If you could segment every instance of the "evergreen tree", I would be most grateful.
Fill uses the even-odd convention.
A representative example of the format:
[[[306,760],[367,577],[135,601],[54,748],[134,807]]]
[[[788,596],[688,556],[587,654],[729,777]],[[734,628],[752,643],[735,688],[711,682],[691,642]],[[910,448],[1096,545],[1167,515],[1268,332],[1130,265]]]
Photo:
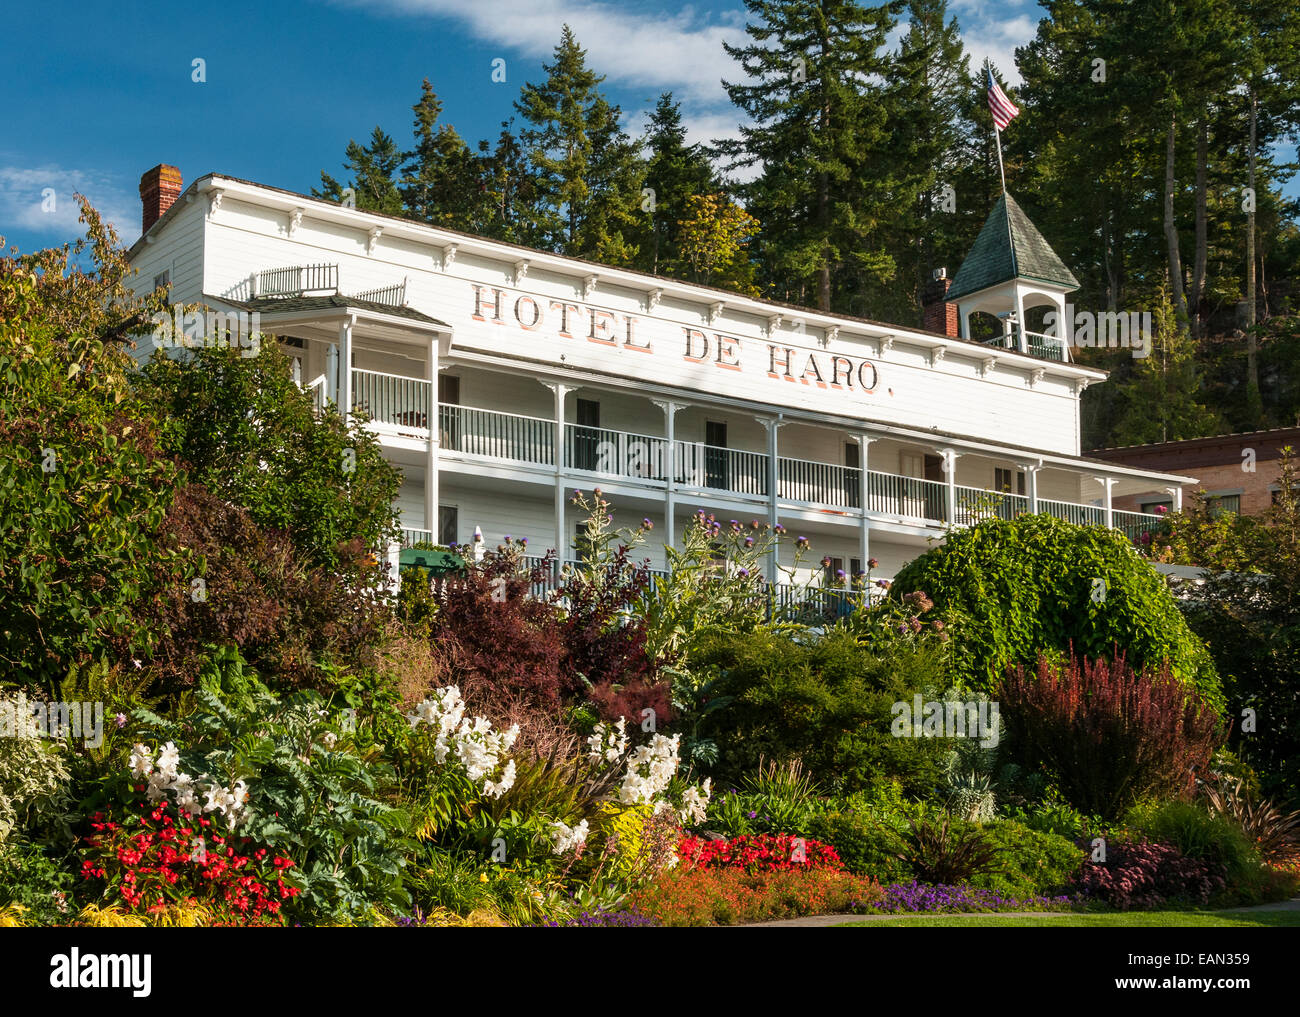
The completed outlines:
[[[492,238],[524,245],[537,246],[541,230],[537,221],[538,200],[536,182],[511,120],[503,121],[495,147],[482,140],[479,145],[479,155],[481,196],[480,217],[473,231]]]
[[[408,215],[428,223],[453,229],[472,230],[476,222],[482,218],[480,207],[486,203],[480,173],[480,162],[452,125],[438,123],[443,108],[427,78],[423,80],[421,99],[412,107],[414,114],[414,149],[409,154],[410,161],[403,167],[400,191]]]
[[[1202,390],[1201,375],[1194,354],[1194,345],[1178,320],[1168,291],[1161,291],[1153,316],[1153,332],[1150,356],[1136,360],[1131,381],[1124,391],[1125,409],[1115,428],[1114,445],[1129,445],[1189,439],[1222,432],[1225,424],[1220,414],[1198,400]]]
[[[719,143],[719,151],[731,157],[731,167],[759,166],[761,176],[745,189],[749,210],[764,226],[760,251],[770,290],[778,298],[814,304],[831,311],[837,278],[887,280],[896,269],[885,239],[891,209],[907,198],[890,143],[888,86],[893,66],[883,46],[895,20],[888,7],[867,8],[848,0],[744,0],[753,20],[747,25],[748,45],[723,47],[740,62],[749,83],[724,83],[730,100],[750,117],[738,141]]]
[[[887,240],[888,251],[899,269],[895,277],[883,286],[864,279],[863,303],[872,316],[908,324],[920,324],[921,291],[934,269],[941,266],[954,270],[969,250],[989,208],[980,192],[968,193],[963,174],[969,160],[962,148],[976,132],[968,111],[971,94],[979,88],[973,81],[956,18],[949,18],[947,0],[913,0],[908,5],[908,30],[902,39],[892,84],[892,141],[900,183]]]
[[[660,95],[654,111],[650,116],[646,135],[642,143],[647,159],[644,185],[651,190],[649,207],[644,213],[646,226],[640,239],[637,268],[656,274],[682,276],[687,268],[679,245],[682,225],[688,214],[688,201],[720,190],[710,160],[701,145],[687,145],[680,104],[674,102],[671,92]]]
[[[362,210],[397,216],[404,215],[405,209],[397,178],[400,168],[406,157],[389,135],[376,125],[372,133],[370,144],[362,148],[354,139],[348,142],[344,167],[350,175],[345,184],[341,184],[322,170],[322,189],[312,191],[313,196],[335,201],[343,201],[345,188],[351,187],[354,191],[355,207]]]
[[[515,108],[528,124],[519,137],[528,157],[537,193],[536,244],[566,254],[618,265],[630,263],[637,251],[627,240],[638,228],[642,166],[635,146],[620,127],[621,111],[606,100],[598,89],[603,80],[586,65],[586,54],[566,24],[552,63],[542,65],[548,77],[543,84],[524,84]]]

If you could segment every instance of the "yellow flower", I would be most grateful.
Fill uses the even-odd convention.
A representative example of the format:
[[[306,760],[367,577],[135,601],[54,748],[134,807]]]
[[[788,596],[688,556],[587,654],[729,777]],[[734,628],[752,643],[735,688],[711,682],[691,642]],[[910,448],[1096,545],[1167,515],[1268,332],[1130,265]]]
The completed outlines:
[[[488,882],[488,877],[485,872],[480,874],[480,882],[484,883]]]

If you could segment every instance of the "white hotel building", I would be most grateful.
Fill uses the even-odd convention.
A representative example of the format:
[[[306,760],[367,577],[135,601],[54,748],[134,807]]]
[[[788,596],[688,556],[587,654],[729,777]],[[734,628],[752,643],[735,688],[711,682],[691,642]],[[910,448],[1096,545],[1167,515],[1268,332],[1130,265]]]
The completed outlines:
[[[171,302],[259,313],[263,333],[277,337],[303,387],[365,415],[388,457],[405,475],[398,503],[406,542],[467,543],[478,526],[491,546],[508,534],[527,538],[533,554],[557,547],[569,559],[578,520],[568,500],[574,489],[601,488],[614,504],[616,525],[655,524],[647,552],[654,567],[698,508],[725,520],[781,522],[791,537],[779,551],[783,566],[793,562],[793,537],[808,536],[815,570],[824,556],[851,575],[876,558],[875,577],[889,577],[991,498],[1000,513],[1039,512],[1120,528],[1134,538],[1159,518],[1111,508],[1117,496],[1167,487],[1179,492],[1188,479],[1081,457],[1079,405],[1084,387],[1105,381],[1105,372],[1074,363],[1060,342],[1019,330],[1026,307],[1062,305],[1076,283],[1014,202],[1000,202],[943,301],[944,279],[926,316],[933,332],[793,307],[374,214],[215,173],[182,188],[178,170],[160,165],[141,180],[145,233],[129,252],[140,290],[169,285]],[[999,315],[1005,334],[992,345],[963,340],[957,327],[976,311]]]

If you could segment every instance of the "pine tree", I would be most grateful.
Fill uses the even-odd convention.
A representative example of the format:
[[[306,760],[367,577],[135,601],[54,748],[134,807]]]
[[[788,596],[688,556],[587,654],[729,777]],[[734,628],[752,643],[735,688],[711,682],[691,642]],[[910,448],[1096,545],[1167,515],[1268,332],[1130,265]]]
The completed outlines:
[[[511,120],[501,122],[501,129],[494,147],[486,141],[479,142],[480,187],[481,195],[480,218],[472,231],[496,239],[529,246],[540,246],[541,229],[537,221],[538,200],[536,182]]]
[[[402,172],[400,192],[409,216],[431,224],[454,229],[470,230],[482,217],[479,207],[486,203],[481,185],[480,162],[452,125],[438,123],[443,108],[428,79],[423,79],[421,99],[412,107],[414,114],[414,147]]]
[[[347,144],[345,168],[351,176],[344,185],[325,173],[321,173],[322,186],[320,190],[312,189],[313,196],[342,202],[346,188],[352,188],[355,199],[355,207],[362,210],[397,216],[404,214],[404,205],[396,177],[406,157],[389,135],[376,125],[372,133],[370,145],[363,147],[353,140]]]
[[[674,102],[671,92],[662,93],[648,122],[647,133],[641,144],[647,157],[644,185],[650,192],[642,203],[646,225],[639,238],[638,268],[656,274],[681,276],[687,271],[679,240],[683,222],[688,217],[688,200],[722,190],[708,158],[701,145],[687,145],[680,104]]]
[[[913,0],[908,5],[908,29],[901,41],[892,87],[892,142],[900,180],[888,236],[888,250],[898,267],[897,275],[883,286],[864,280],[863,306],[882,319],[919,325],[921,292],[933,269],[942,266],[954,270],[972,245],[988,208],[978,193],[968,193],[961,175],[967,161],[963,147],[976,130],[966,111],[975,86],[956,19],[949,18],[947,0]]]
[[[637,252],[627,239],[637,230],[642,169],[635,144],[629,140],[620,125],[621,111],[606,100],[598,89],[603,80],[586,65],[586,54],[566,24],[552,63],[542,65],[548,77],[542,85],[525,84],[515,107],[528,125],[520,132],[520,141],[527,154],[536,188],[535,243],[562,253],[615,264],[629,264]]]
[[[761,258],[773,295],[805,303],[810,293],[818,309],[831,310],[838,277],[889,279],[895,266],[886,248],[885,225],[901,188],[889,150],[890,132],[886,85],[893,69],[884,45],[895,20],[887,7],[866,8],[848,0],[744,0],[752,20],[746,27],[751,42],[742,46],[723,45],[728,54],[739,61],[750,83],[723,83],[730,100],[750,117],[738,141],[719,143],[719,151],[731,157],[731,167],[759,166],[761,176],[745,189],[749,211],[764,224]]]
[[[1129,445],[1189,439],[1223,432],[1224,422],[1219,413],[1198,401],[1202,388],[1200,372],[1194,354],[1194,345],[1178,320],[1168,290],[1161,290],[1153,317],[1153,332],[1150,356],[1136,360],[1131,380],[1124,390],[1125,409],[1115,428],[1114,445]]]

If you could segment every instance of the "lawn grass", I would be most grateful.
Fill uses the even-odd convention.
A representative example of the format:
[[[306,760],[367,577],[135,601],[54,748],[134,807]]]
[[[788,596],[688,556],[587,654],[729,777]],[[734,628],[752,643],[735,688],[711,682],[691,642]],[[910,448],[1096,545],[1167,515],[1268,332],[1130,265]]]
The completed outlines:
[[[1016,927],[1300,927],[1300,910],[1241,912],[1194,912],[1180,911],[1047,914],[1040,916],[1017,916],[980,913],[894,916],[866,921],[847,921],[835,927],[901,926],[906,927],[999,926]]]

